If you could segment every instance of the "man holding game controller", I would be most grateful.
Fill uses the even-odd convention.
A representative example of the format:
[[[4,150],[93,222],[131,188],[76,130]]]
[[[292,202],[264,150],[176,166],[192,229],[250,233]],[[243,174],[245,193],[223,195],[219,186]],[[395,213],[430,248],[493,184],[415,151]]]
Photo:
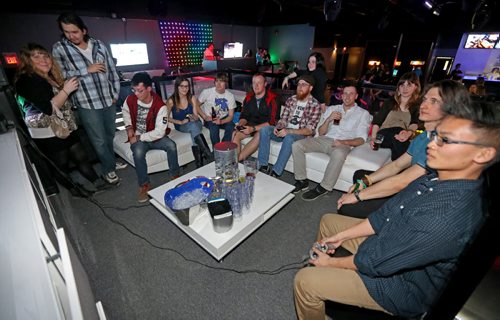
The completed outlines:
[[[317,247],[312,248],[317,257],[308,261],[315,266],[302,269],[296,274],[294,287],[296,311],[299,319],[325,319],[324,301],[329,300],[384,312],[403,317],[417,317],[429,310],[445,287],[449,277],[456,267],[460,255],[484,222],[481,197],[482,171],[500,159],[500,105],[486,105],[482,103],[447,106],[448,114],[431,134],[427,150],[427,165],[436,171],[419,178],[388,201],[364,220],[335,214],[327,214],[322,217],[317,238],[319,243],[329,245],[325,253]],[[340,245],[354,254],[347,257],[329,257]]]
[[[265,76],[261,73],[255,73],[252,78],[252,86],[253,90],[247,94],[243,102],[242,111],[238,122],[233,133],[232,141],[238,146],[238,161],[244,160],[255,152],[259,145],[259,130],[266,126],[275,125],[279,117],[279,106],[277,102],[278,95],[265,87],[267,84]],[[248,137],[252,138],[241,150],[241,141]]]
[[[314,76],[306,75],[302,75],[298,80],[296,94],[287,99],[280,119],[275,126],[264,126],[260,132],[260,137],[258,157],[259,170],[276,178],[281,176],[292,153],[292,146],[294,142],[305,138],[309,136],[313,136],[321,116],[321,110],[319,102],[311,94],[315,84]],[[278,157],[271,171],[269,163],[271,140],[281,142],[280,151]]]

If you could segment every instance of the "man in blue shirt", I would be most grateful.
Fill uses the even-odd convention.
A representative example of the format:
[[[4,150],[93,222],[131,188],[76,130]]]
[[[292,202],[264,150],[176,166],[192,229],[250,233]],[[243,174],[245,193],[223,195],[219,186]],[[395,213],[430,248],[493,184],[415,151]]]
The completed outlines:
[[[455,81],[448,80],[433,83],[424,94],[419,111],[419,118],[424,124],[426,130],[415,138],[410,145],[406,153],[374,172],[362,177],[364,184],[354,193],[354,185],[337,202],[339,214],[360,218],[365,218],[372,212],[379,208],[387,199],[406,187],[410,183],[426,173],[426,146],[429,141],[427,133],[434,130],[443,117],[447,105],[470,104],[470,96],[465,87]]]
[[[445,286],[450,275],[455,269],[459,256],[480,227],[483,220],[481,197],[481,173],[486,167],[499,160],[500,138],[500,105],[486,107],[472,104],[454,106],[454,115],[448,115],[431,134],[427,150],[427,165],[436,171],[419,178],[402,191],[389,200],[379,209],[363,220],[334,214],[327,214],[322,217],[317,239],[321,243],[328,244],[331,249],[325,253],[313,248],[319,258],[308,261],[315,266],[300,270],[295,278],[295,305],[299,319],[324,319],[324,299],[385,312],[402,317],[417,317],[429,310]],[[340,245],[354,254],[347,257],[331,257],[326,253],[333,253]]]

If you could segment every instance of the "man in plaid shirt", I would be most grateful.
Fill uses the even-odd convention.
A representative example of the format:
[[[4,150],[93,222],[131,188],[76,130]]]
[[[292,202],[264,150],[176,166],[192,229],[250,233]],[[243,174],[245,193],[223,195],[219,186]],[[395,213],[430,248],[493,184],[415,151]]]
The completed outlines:
[[[315,84],[314,78],[309,75],[303,75],[298,80],[296,95],[289,98],[286,102],[281,118],[275,126],[269,126],[263,127],[260,131],[260,137],[258,157],[258,162],[260,167],[260,171],[275,177],[280,177],[292,152],[292,144],[297,141],[309,136],[313,136],[317,125],[321,116],[321,110],[319,102],[310,94]],[[268,163],[269,159],[270,145],[271,140],[282,142],[280,152],[278,158],[271,171]]]
[[[79,83],[79,88],[73,95],[73,100],[78,108],[78,114],[100,161],[105,180],[109,183],[118,184],[119,179],[115,172],[116,163],[113,146],[113,140],[116,129],[115,121],[116,117],[115,103],[118,97],[120,88],[119,78],[112,58],[103,42],[89,36],[86,25],[80,17],[72,13],[62,13],[57,20],[60,28],[64,36],[61,40],[54,44],[52,53],[55,60],[62,70],[65,78],[78,77]]]

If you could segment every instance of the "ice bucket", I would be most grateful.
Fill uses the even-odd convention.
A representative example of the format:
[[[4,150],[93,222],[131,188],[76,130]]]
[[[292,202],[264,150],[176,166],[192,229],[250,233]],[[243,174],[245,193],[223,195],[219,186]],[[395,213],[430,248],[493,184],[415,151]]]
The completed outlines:
[[[172,210],[180,222],[184,225],[188,226],[192,224],[194,222],[201,212],[200,211],[200,204],[189,208],[176,210],[172,208]]]
[[[222,178],[223,181],[228,182],[236,181],[239,177],[239,173],[237,155],[237,144],[230,142],[221,142],[214,145],[214,152],[216,176]]]
[[[213,189],[213,182],[209,178],[203,177],[195,177],[169,190],[165,194],[164,199],[166,206],[170,208],[183,225],[191,225],[200,213],[200,203],[204,202]]]

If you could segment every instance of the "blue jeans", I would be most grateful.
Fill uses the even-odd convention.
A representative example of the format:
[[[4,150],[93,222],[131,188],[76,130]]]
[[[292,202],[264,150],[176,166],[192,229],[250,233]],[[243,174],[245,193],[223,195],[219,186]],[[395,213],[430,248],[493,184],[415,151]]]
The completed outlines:
[[[268,165],[270,149],[270,142],[271,140],[279,142],[282,142],[280,152],[278,158],[276,162],[273,166],[273,170],[277,175],[282,175],[285,167],[292,153],[292,146],[294,142],[306,138],[302,135],[292,134],[287,134],[284,138],[278,137],[273,133],[275,126],[265,126],[259,131],[260,135],[259,147],[258,152],[258,162],[259,166],[266,166]]]
[[[147,172],[146,154],[148,151],[153,149],[164,150],[167,154],[169,169],[171,176],[174,177],[179,175],[179,168],[176,144],[173,140],[166,136],[162,138],[153,142],[138,141],[130,146],[133,153],[134,162],[137,175],[138,181],[139,186],[143,186],[145,183],[149,183],[149,178]]]
[[[178,126],[178,131],[185,133],[190,133],[192,141],[192,145],[195,146],[197,145],[194,140],[195,137],[202,133],[202,126],[200,121],[190,121],[190,122]]]
[[[102,168],[102,173],[106,174],[115,170],[116,162],[113,145],[113,140],[115,135],[116,127],[115,121],[116,117],[116,107],[114,104],[109,107],[101,109],[89,109],[79,108],[78,112],[81,122],[87,133],[89,139],[100,161]]]
[[[211,142],[213,146],[217,143],[220,142],[220,136],[219,131],[220,129],[224,129],[224,135],[222,141],[231,141],[232,139],[232,135],[234,128],[234,122],[231,121],[231,122],[220,125],[215,124],[211,121],[206,121],[204,125],[205,125],[205,127],[209,129]]]

